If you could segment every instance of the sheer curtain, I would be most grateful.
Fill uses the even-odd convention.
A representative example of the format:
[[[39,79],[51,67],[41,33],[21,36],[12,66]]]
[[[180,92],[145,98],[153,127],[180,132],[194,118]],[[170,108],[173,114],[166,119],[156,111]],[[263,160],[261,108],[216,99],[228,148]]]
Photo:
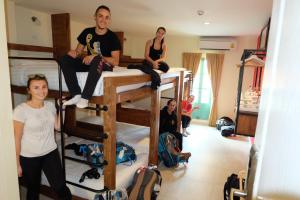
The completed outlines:
[[[209,119],[209,126],[215,126],[215,125],[217,118],[217,105],[218,95],[221,77],[223,65],[224,58],[224,54],[208,54],[206,55],[208,71],[210,78],[211,82],[212,94],[212,101],[210,114]]]
[[[183,53],[183,67],[187,69],[188,70],[192,71],[193,76],[194,78],[199,67],[200,60],[202,55],[201,53]]]

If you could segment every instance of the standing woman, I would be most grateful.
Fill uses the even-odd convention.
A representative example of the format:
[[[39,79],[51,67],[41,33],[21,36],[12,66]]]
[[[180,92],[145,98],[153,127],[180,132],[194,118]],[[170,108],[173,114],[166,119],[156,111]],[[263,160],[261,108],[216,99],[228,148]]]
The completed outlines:
[[[14,110],[13,119],[14,117],[14,130],[16,150],[16,155],[18,174],[19,177],[23,177],[27,188],[27,200],[39,200],[39,193],[41,177],[41,171],[43,171],[46,176],[49,183],[60,199],[66,200],[70,200],[72,196],[69,189],[66,185],[63,171],[54,135],[54,130],[60,130],[60,122],[54,104],[45,100],[48,93],[48,82],[44,75],[30,75],[27,84],[27,88],[29,96],[28,101],[17,106]]]
[[[153,39],[147,41],[145,49],[145,60],[155,69],[160,69],[160,70],[165,72],[168,71],[169,67],[168,66],[165,62],[167,49],[167,46],[164,40],[164,38],[166,33],[166,29],[163,27],[159,27],[156,32],[156,37]],[[167,70],[166,68],[167,66]]]

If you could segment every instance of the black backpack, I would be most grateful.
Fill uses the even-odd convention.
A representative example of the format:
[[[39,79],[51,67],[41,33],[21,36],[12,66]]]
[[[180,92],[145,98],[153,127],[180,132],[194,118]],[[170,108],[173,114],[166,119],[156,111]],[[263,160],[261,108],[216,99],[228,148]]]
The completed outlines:
[[[234,174],[230,174],[232,175],[228,177],[226,182],[225,182],[223,191],[224,195],[224,200],[230,200],[230,192],[232,188],[239,189],[240,189],[239,186],[239,180],[238,175]],[[240,200],[240,198],[239,197],[235,197],[232,199],[236,200]]]
[[[225,116],[220,118],[216,121],[216,126],[217,130],[221,130],[221,127],[224,126],[229,126],[234,125],[234,121],[230,118]]]
[[[222,126],[221,129],[221,135],[225,137],[228,137],[232,135],[233,133],[234,135],[235,125],[231,125],[229,126]]]

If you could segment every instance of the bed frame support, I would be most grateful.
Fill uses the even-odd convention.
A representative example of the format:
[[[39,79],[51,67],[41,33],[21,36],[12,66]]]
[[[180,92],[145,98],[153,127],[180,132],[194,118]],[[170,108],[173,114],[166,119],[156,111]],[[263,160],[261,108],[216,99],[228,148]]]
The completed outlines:
[[[104,184],[107,188],[111,190],[115,189],[116,183],[116,158],[115,160],[116,154],[116,127],[115,123],[116,119],[116,105],[117,101],[116,90],[116,85],[113,79],[109,77],[105,77],[104,80],[104,94],[112,94],[110,95],[104,95],[103,98],[103,103],[108,107],[108,111],[103,113],[104,127],[104,132],[108,134],[108,138],[104,140],[104,159],[109,161],[108,165],[104,168]]]

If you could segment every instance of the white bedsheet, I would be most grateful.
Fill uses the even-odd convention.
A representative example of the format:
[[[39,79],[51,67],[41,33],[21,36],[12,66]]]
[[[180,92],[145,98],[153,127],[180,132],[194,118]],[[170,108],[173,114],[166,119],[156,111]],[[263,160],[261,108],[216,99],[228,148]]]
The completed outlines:
[[[11,84],[18,86],[26,86],[27,84],[28,75],[33,74],[43,74],[47,77],[49,89],[55,90],[59,90],[58,71],[58,64],[54,61],[32,60],[26,61],[28,60],[17,60],[19,61],[14,60],[14,62],[11,62]],[[101,77],[98,82],[94,91],[93,96],[103,96],[103,77],[124,76],[130,76],[141,75],[145,74],[141,71],[136,69],[128,69],[123,67],[119,67],[115,66],[112,72],[104,71]],[[139,88],[150,83],[138,83],[140,84],[135,84],[117,87],[117,93]],[[77,72],[77,76],[79,85],[82,90],[83,90],[87,77],[88,72]],[[62,87],[63,91],[68,91],[65,82],[63,75],[62,77]],[[170,71],[182,70],[184,68],[171,68]],[[157,70],[158,73],[161,73],[161,71]]]
[[[147,166],[148,162],[149,140],[149,127],[138,126],[124,123],[117,123],[117,141],[122,141],[134,147],[137,157],[137,161],[130,166],[122,164],[117,165],[116,174],[116,189],[127,188],[130,184],[134,174],[137,169],[142,166]],[[66,176],[68,181],[71,181],[79,184],[79,180],[83,172],[91,168],[88,165],[82,164],[74,161],[66,160]],[[94,199],[95,193],[90,191],[79,188],[72,185],[68,185],[73,195],[88,199]],[[104,185],[104,177],[105,176],[101,175],[100,179],[85,179],[82,185],[96,189],[103,189]],[[76,143],[83,144],[96,143],[73,136],[66,139],[66,144]],[[81,158],[83,157],[78,157],[74,154],[73,150],[65,150],[66,154],[73,157]],[[42,184],[49,185],[44,175],[42,177]],[[60,141],[58,136],[57,138],[58,146],[60,146]],[[89,122],[95,121],[95,118],[91,121]],[[97,118],[96,121],[100,121]]]

